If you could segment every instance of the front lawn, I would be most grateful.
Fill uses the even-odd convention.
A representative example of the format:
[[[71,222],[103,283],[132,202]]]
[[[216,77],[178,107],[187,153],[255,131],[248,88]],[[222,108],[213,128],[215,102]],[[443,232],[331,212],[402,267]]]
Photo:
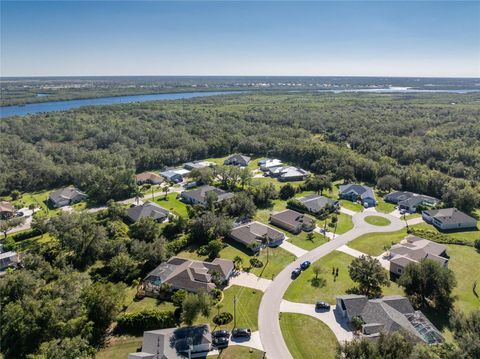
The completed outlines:
[[[347,290],[356,286],[350,278],[348,271],[348,266],[354,258],[342,252],[334,251],[313,264],[308,269],[301,273],[299,277],[294,280],[285,293],[284,299],[295,302],[314,303],[318,300],[326,301],[335,305],[335,296],[345,294]],[[384,287],[383,291],[384,295],[403,294],[403,290],[391,281],[391,287]],[[319,264],[322,269],[322,274],[318,277],[320,278],[319,285],[315,286],[312,280],[315,278],[312,269],[315,264]],[[338,276],[335,280],[332,274],[332,268],[338,268]]]
[[[343,199],[341,199],[340,202],[341,206],[349,210],[357,212],[362,212],[364,208],[361,204],[347,200]]]
[[[355,239],[347,244],[350,247],[359,251],[367,254],[373,256],[377,256],[385,252],[385,247],[390,248],[392,244],[399,243],[407,234],[407,229],[403,229],[398,231],[393,232],[379,233],[371,233],[365,234]]]
[[[129,353],[133,353],[137,351],[137,347],[138,348],[142,346],[143,337],[122,336],[120,337],[113,337],[110,344],[98,352],[95,357],[97,359],[110,359],[127,358]]]
[[[171,211],[175,214],[184,217],[188,217],[187,206],[187,205],[176,198],[178,194],[176,193],[169,193],[167,196],[167,200],[163,194],[154,200],[155,202],[166,209]]]
[[[352,218],[349,214],[341,213],[337,215],[338,221],[337,223],[336,234],[343,234],[349,231],[353,228],[353,223]]]
[[[372,215],[373,216],[368,216],[364,218],[365,222],[366,222],[372,225],[379,226],[386,226],[390,224],[391,223],[389,219],[380,216],[376,216]]]
[[[233,346],[229,346],[228,348],[224,349],[217,355],[210,355],[206,357],[209,359],[265,359],[264,352],[254,349],[238,345]]]
[[[385,202],[382,197],[377,194],[376,196],[377,202],[377,206],[375,207],[378,212],[386,213],[390,213],[395,210],[395,206],[397,205],[391,203]]]
[[[316,232],[312,232],[314,236],[313,237],[313,241],[307,239],[307,232],[302,232],[297,235],[288,234],[287,236],[289,236],[288,241],[295,245],[308,251],[309,251],[329,241],[327,237],[326,239],[325,236]]]
[[[23,207],[27,207],[33,203],[36,207],[38,212],[38,208],[42,210],[46,215],[52,216],[60,213],[62,209],[58,208],[54,209],[49,207],[47,203],[50,193],[56,190],[56,189],[49,190],[23,193],[20,198],[13,202],[14,205],[19,208]]]
[[[283,336],[291,355],[296,359],[331,359],[335,358],[336,349],[338,342],[334,334],[327,325],[317,319],[304,314],[288,313],[280,313],[280,324]]]

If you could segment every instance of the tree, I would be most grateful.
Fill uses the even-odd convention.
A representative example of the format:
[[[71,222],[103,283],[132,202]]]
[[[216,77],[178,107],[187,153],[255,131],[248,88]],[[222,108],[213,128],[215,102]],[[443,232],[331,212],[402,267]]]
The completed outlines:
[[[370,298],[376,298],[381,296],[382,292],[382,286],[389,286],[390,284],[387,271],[383,268],[378,260],[369,256],[362,255],[352,261],[348,268],[351,279],[358,284],[356,291],[369,297]]]
[[[188,292],[182,289],[178,289],[172,296],[171,299],[174,306],[178,308],[182,307],[183,301],[184,301],[186,297]]]
[[[269,207],[274,199],[278,198],[279,194],[275,187],[272,183],[271,183],[257,187],[252,188],[248,188],[246,192],[252,197],[254,202],[256,206],[264,208]]]
[[[332,182],[330,177],[325,175],[320,176],[316,175],[308,177],[304,185],[306,189],[314,191],[318,194],[323,194],[323,191],[327,189],[331,189],[332,187]]]
[[[31,225],[32,229],[41,233],[41,238],[43,238],[43,235],[48,231],[49,227],[49,218],[42,212],[37,212],[36,214],[32,216],[32,220]]]
[[[114,221],[117,220],[122,220],[125,218],[126,214],[126,208],[121,203],[113,201],[114,200],[109,200],[107,203],[107,218]]]
[[[235,268],[238,270],[241,269],[242,263],[243,265],[243,261],[242,257],[238,256],[235,256],[233,260]]]
[[[90,359],[95,357],[95,349],[91,347],[86,339],[79,336],[71,338],[55,339],[42,343],[37,354],[28,356],[28,359]]]
[[[206,184],[204,185],[212,184],[214,178],[214,174],[212,168],[207,167],[205,168],[198,169],[194,169],[189,173],[189,177],[198,184]]]
[[[161,235],[161,229],[157,221],[150,217],[143,217],[138,220],[130,226],[129,232],[131,237],[147,242],[152,242]]]
[[[353,316],[351,322],[353,329],[357,332],[361,331],[362,327],[364,323],[362,319],[358,316]]]
[[[465,314],[460,312],[453,312],[450,321],[451,327],[461,355],[466,358],[480,358],[480,310],[477,309],[469,314]]]
[[[315,275],[315,279],[317,280],[319,275],[321,274],[321,266],[319,264],[315,264],[312,266],[312,270]]]
[[[410,263],[405,269],[405,271],[399,279],[398,284],[404,288],[406,293],[414,304],[418,306],[423,306],[432,307],[440,311],[448,311],[452,306],[454,299],[452,296],[452,292],[457,283],[453,272],[439,263],[428,259],[424,259],[418,263]]]
[[[187,325],[192,325],[200,314],[207,317],[210,315],[211,305],[211,300],[207,293],[200,291],[202,292],[196,293],[188,293],[185,297],[182,304],[182,310],[181,317],[182,321]]]
[[[232,198],[224,201],[223,208],[227,214],[232,217],[253,218],[256,212],[256,208],[255,204],[250,196],[243,192],[237,194]]]
[[[378,354],[376,349],[375,342],[368,340],[365,339],[361,340],[345,341],[337,347],[336,359],[382,359]]]
[[[135,200],[137,207],[139,204],[140,198],[143,198],[144,196],[143,192],[142,192],[140,187],[139,186],[135,186],[134,191]]]
[[[313,232],[313,231],[309,232],[308,231],[306,238],[309,241],[314,242],[315,236]]]
[[[203,247],[205,252],[210,260],[217,258],[220,252],[225,246],[223,242],[218,239],[214,239],[210,241],[204,246]]]
[[[400,179],[394,176],[390,175],[386,175],[381,177],[377,180],[377,187],[384,191],[390,192],[393,189],[399,189],[401,188],[401,184]]]
[[[164,193],[164,198],[166,201],[168,193],[170,187],[168,183],[165,182],[162,186],[162,190],[165,194]]]
[[[208,243],[211,239],[222,238],[226,236],[230,233],[232,226],[232,222],[226,218],[222,215],[218,215],[218,216],[211,212],[207,211],[200,214],[196,216],[190,220],[189,225],[190,235],[192,240],[197,243]]]
[[[126,283],[129,283],[140,275],[140,272],[138,267],[139,263],[133,259],[126,253],[120,253],[108,261],[107,266],[109,273],[110,278],[115,281],[122,281]]]
[[[282,200],[287,200],[295,195],[295,188],[289,183],[285,184],[287,185],[282,186],[280,190],[279,195]]]
[[[0,220],[0,231],[4,234],[4,238],[6,238],[9,231],[14,228],[21,225],[26,221],[23,217],[15,217],[10,219],[4,220]]]

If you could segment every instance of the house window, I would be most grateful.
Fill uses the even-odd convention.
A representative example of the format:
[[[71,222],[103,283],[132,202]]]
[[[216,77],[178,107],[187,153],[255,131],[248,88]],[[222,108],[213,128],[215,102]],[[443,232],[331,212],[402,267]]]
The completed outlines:
[[[401,274],[402,273],[402,269],[401,268],[397,268],[397,273]]]

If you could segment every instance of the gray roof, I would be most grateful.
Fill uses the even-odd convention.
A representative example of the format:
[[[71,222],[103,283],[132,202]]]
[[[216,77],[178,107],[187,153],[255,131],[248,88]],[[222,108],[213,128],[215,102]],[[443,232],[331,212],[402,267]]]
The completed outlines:
[[[293,226],[303,225],[307,226],[311,226],[313,223],[313,219],[301,213],[289,209],[273,214],[271,214],[271,218],[275,219],[279,221],[287,224]]]
[[[340,185],[339,189],[340,193],[340,194],[347,193],[351,191],[352,191],[358,195],[363,199],[366,198],[371,198],[375,199],[375,196],[373,190],[369,187],[364,185],[354,184],[349,184],[345,185]]]
[[[443,265],[447,263],[448,259],[442,256],[446,252],[447,248],[445,245],[427,240],[422,238],[411,235],[407,236],[398,244],[391,247],[390,252],[394,257],[390,261],[404,267],[411,262],[418,262],[423,259],[430,259],[438,262]]]
[[[434,197],[428,196],[406,191],[397,191],[386,195],[384,198],[387,201],[410,207],[414,207],[420,204],[426,203],[437,204],[440,200]]]
[[[191,190],[181,192],[181,197],[194,199],[196,201],[202,203],[206,202],[207,195],[210,191],[217,195],[217,202],[220,202],[226,199],[233,197],[233,194],[225,191],[221,189],[209,185],[205,185]]]
[[[455,208],[446,208],[442,209],[428,210],[422,212],[429,216],[445,224],[455,224],[472,222],[476,223],[476,219]]]
[[[242,243],[248,246],[253,242],[257,242],[261,244],[264,236],[267,235],[270,240],[274,241],[283,240],[286,236],[281,232],[261,223],[255,221],[235,228],[231,231],[230,235],[233,239]]]
[[[146,202],[143,204],[138,206],[132,207],[127,210],[127,215],[132,221],[136,221],[142,218],[146,217],[150,217],[156,220],[162,220],[167,218],[170,213],[169,211],[155,203],[151,202]]]
[[[336,201],[334,201],[329,198],[320,195],[314,194],[310,194],[312,195],[309,195],[294,199],[296,200],[303,204],[308,210],[309,211],[314,213],[318,212],[323,209],[328,205],[333,206],[335,206],[339,203]]]
[[[247,156],[240,154],[234,154],[230,156],[223,162],[227,164],[232,163],[238,163],[243,162],[247,163],[249,162],[251,158],[248,156]]]
[[[359,316],[361,313],[368,299],[367,297],[363,295],[350,294],[348,295],[337,296],[337,299],[341,299],[343,302],[345,306],[345,308],[349,316]]]
[[[50,193],[49,198],[49,199],[55,203],[57,203],[63,200],[72,200],[79,196],[83,197],[87,197],[87,195],[83,192],[76,188],[71,186],[69,186]]]

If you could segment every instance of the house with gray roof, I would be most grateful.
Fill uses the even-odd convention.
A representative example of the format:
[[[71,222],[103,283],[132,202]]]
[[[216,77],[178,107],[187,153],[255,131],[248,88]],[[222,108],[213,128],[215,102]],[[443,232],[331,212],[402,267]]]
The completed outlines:
[[[224,259],[217,258],[210,262],[191,260],[178,257],[172,257],[167,262],[163,262],[148,274],[145,278],[142,284],[143,289],[146,293],[153,294],[158,294],[163,284],[169,285],[172,290],[184,289],[190,292],[195,292],[202,290],[209,292],[216,287],[213,275],[217,276],[223,283],[227,282],[233,272],[234,268],[233,261]]]
[[[206,161],[195,161],[193,162],[188,162],[184,164],[184,168],[187,170],[191,171],[195,169],[200,169],[212,167],[216,166],[216,164],[212,162]]]
[[[142,347],[140,352],[132,353],[128,354],[128,359],[181,359],[190,358],[196,354],[205,353],[210,350],[212,342],[211,330],[208,324],[204,324],[190,327],[176,328],[171,328],[148,331],[144,332]]]
[[[437,262],[446,267],[448,264],[448,258],[446,253],[447,249],[445,245],[427,240],[413,235],[407,235],[400,243],[393,245],[389,251],[390,271],[391,272],[397,275],[403,274],[407,265],[411,263],[418,263],[424,259],[429,259]]]
[[[20,258],[17,252],[13,251],[8,251],[6,252],[0,253],[0,270],[3,270],[7,268],[13,268],[17,267],[20,262]]]
[[[152,218],[158,222],[162,222],[166,220],[170,213],[169,211],[155,203],[151,202],[146,202],[138,206],[130,207],[127,211],[127,217],[131,222],[135,222],[142,218],[148,217]]]
[[[317,214],[327,209],[335,209],[339,207],[339,202],[323,196],[316,194],[307,195],[302,197],[296,198],[292,200],[293,206],[297,202],[303,206],[307,211],[313,214]]]
[[[233,194],[220,189],[210,185],[205,185],[194,189],[181,192],[180,197],[182,201],[188,204],[205,206],[207,204],[207,200],[208,196],[213,196],[216,198],[215,202],[217,203],[222,201],[233,197]]]
[[[235,154],[230,156],[224,160],[224,165],[232,165],[237,166],[246,167],[250,161],[251,157],[240,154]]]
[[[288,209],[277,213],[272,213],[269,220],[271,224],[281,228],[295,234],[301,233],[299,232],[303,231],[311,231],[315,228],[315,224],[314,220],[310,217],[298,212]]]
[[[50,193],[49,197],[49,201],[54,208],[64,207],[81,201],[86,199],[87,195],[83,192],[73,186],[69,186]]]
[[[422,212],[422,217],[424,221],[433,225],[441,230],[471,229],[477,229],[477,220],[461,211],[456,208],[443,208],[445,209],[426,210]]]
[[[233,240],[243,244],[256,252],[266,245],[266,238],[268,238],[268,245],[272,247],[275,246],[279,246],[285,238],[285,234],[271,227],[259,222],[253,221],[246,224],[243,224],[236,227],[231,231],[230,236]]]
[[[160,175],[170,182],[179,183],[183,181],[184,177],[188,175],[190,172],[189,170],[182,168],[167,168],[167,169],[161,172],[160,171]]]
[[[341,199],[346,199],[355,202],[361,202],[365,206],[372,207],[376,206],[376,200],[373,189],[369,187],[364,185],[354,184],[348,184],[344,185],[340,185],[339,190],[339,195]]]
[[[268,158],[266,159],[265,159],[258,161],[258,165],[259,165],[261,171],[265,172],[272,168],[278,167],[282,166],[282,161],[278,159],[272,159]]]
[[[398,191],[390,193],[384,196],[384,201],[392,203],[397,204],[399,209],[407,210],[410,213],[415,213],[418,206],[426,206],[433,207],[437,205],[440,201],[438,198],[432,197],[411,192],[405,191]]]
[[[415,311],[408,299],[401,296],[386,296],[382,298],[374,299],[369,299],[363,295],[345,295],[336,297],[336,306],[335,310],[342,316],[352,321],[353,317],[359,317],[363,322],[361,333],[362,337],[369,338],[375,338],[379,336],[381,332],[387,333],[402,332],[410,334],[410,336],[418,341],[422,341],[428,344],[434,344],[443,342],[443,338],[438,330],[425,316],[421,311]]]

